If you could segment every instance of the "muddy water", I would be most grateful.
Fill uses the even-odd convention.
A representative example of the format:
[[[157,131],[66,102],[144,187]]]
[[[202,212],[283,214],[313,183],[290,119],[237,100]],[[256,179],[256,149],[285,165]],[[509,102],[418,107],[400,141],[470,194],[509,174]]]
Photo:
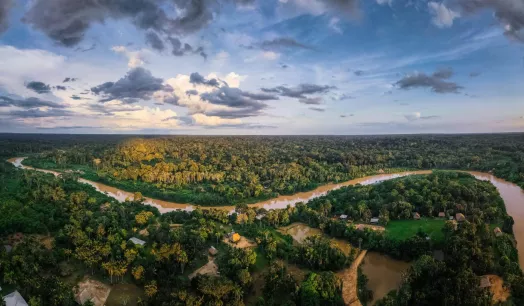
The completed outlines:
[[[491,174],[478,172],[469,172],[478,179],[484,180],[488,180],[496,186],[505,203],[508,214],[512,216],[515,222],[514,229],[515,236],[519,253],[519,260],[521,267],[524,267],[524,193],[520,187],[514,184],[495,177]],[[321,186],[314,190],[309,192],[303,192],[288,196],[280,196],[274,199],[269,200],[250,205],[253,207],[262,207],[266,209],[275,209],[284,208],[288,205],[294,205],[299,202],[306,202],[311,199],[324,195],[329,191],[345,186],[360,184],[365,185],[414,174],[430,174],[431,170],[424,170],[422,171],[416,171],[404,172],[393,174],[383,174],[355,179],[337,184],[329,184]],[[81,182],[88,184],[94,187],[99,191],[105,193],[119,201],[123,201],[127,198],[132,198],[133,194],[107,185],[83,179],[80,179]],[[176,210],[193,210],[194,206],[187,204],[183,204],[159,200],[158,199],[146,198],[144,203],[158,208],[161,213]],[[8,161],[18,167],[26,169],[34,169],[30,167],[22,165],[23,157],[9,159]],[[210,207],[230,211],[235,210],[233,206]],[[59,173],[47,170],[35,169],[44,172],[58,175]]]
[[[316,235],[320,235],[331,239],[332,244],[341,250],[344,254],[349,255],[351,248],[349,242],[344,240],[335,238],[331,238],[324,234],[323,231],[317,228],[310,228],[307,224],[296,222],[298,223],[293,223],[285,227],[280,227],[279,231],[284,234],[288,234],[293,237],[296,242],[300,244],[303,243],[306,238]]]
[[[491,182],[498,190],[505,203],[506,209],[508,214],[513,217],[514,221],[513,229],[515,238],[517,242],[517,247],[519,258],[519,263],[522,269],[524,266],[524,192],[518,185],[511,183],[487,173],[468,171],[471,174],[480,180],[486,180]]]
[[[407,271],[411,264],[409,263],[393,259],[387,256],[374,252],[368,252],[361,266],[363,274],[365,274],[368,278],[368,288],[373,291],[373,299],[370,305],[372,305],[378,300],[384,297],[390,291],[398,288],[400,285],[403,272]]]
[[[299,202],[306,202],[311,199],[324,195],[329,191],[345,186],[360,184],[364,185],[371,184],[399,177],[415,174],[428,174],[432,172],[426,169],[422,171],[411,171],[392,174],[383,174],[355,179],[341,183],[335,184],[329,184],[321,186],[309,192],[302,192],[287,196],[280,196],[271,200],[263,201],[249,205],[252,207],[262,207],[268,210],[285,208],[288,205],[294,205]],[[121,190],[104,184],[83,179],[78,180],[96,188],[99,192],[106,193],[110,196],[120,201],[125,201],[126,198],[133,198],[133,193]],[[145,197],[146,204],[156,207],[163,213],[175,210],[185,210],[190,211],[196,208],[192,205],[165,201]],[[40,169],[37,169],[21,164],[25,157],[18,157],[7,160],[17,167],[25,169],[36,170],[57,175],[59,175],[58,172]],[[234,211],[234,206],[225,206],[211,207],[207,206],[202,208],[210,208],[221,209],[230,211]]]

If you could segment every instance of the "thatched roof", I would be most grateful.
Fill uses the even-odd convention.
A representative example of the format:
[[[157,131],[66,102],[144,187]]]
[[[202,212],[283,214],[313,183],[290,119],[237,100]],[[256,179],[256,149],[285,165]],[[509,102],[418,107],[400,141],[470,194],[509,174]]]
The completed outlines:
[[[213,246],[211,246],[208,251],[210,255],[215,256],[218,252],[218,250]]]
[[[481,277],[479,287],[481,288],[485,288],[493,286],[488,275],[485,275]]]
[[[496,227],[494,230],[495,235],[498,237],[502,235],[503,233],[499,227]]]
[[[458,222],[462,222],[466,220],[465,216],[461,213],[457,213],[455,216],[455,218]]]

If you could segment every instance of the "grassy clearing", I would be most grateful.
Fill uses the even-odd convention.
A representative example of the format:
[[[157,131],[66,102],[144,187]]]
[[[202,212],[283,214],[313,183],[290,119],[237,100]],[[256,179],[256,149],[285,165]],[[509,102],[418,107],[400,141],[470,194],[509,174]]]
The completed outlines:
[[[390,221],[386,227],[386,235],[391,238],[397,240],[405,240],[410,238],[416,235],[419,230],[421,230],[428,235],[433,241],[437,242],[441,242],[445,239],[442,230],[445,224],[445,220],[441,219],[431,219],[423,218],[420,220],[398,220]]]

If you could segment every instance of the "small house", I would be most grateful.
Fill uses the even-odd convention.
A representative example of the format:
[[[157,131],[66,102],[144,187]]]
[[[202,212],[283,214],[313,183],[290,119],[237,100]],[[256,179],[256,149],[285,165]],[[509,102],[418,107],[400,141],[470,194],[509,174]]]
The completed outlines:
[[[415,214],[414,212],[413,218],[416,220],[420,220],[420,218],[421,218],[419,213],[417,211]]]
[[[502,236],[503,233],[499,227],[496,227],[494,230],[495,236],[498,237]]]
[[[140,245],[141,246],[145,245],[146,242],[142,240],[135,237],[133,237],[128,240],[132,242],[136,245]]]
[[[342,216],[341,214],[339,218],[342,220],[346,220],[348,217],[348,215],[342,214]]]
[[[378,224],[379,222],[379,218],[374,217],[376,218],[371,218],[370,221],[370,223],[374,224]]]
[[[227,235],[228,238],[231,243],[236,243],[240,241],[241,237],[239,234],[233,231]]]
[[[454,220],[454,217],[453,216],[449,216],[449,220]]]
[[[211,246],[208,251],[211,256],[216,256],[218,252],[218,250],[213,246]]]
[[[363,224],[358,224],[360,225],[357,225],[356,229],[360,231],[364,231],[365,227]]]
[[[483,275],[485,276],[481,276],[479,287],[480,288],[487,288],[492,286],[491,280],[490,279],[488,275]]]
[[[445,212],[439,212],[438,217],[441,218],[445,218],[446,215]]]
[[[24,299],[17,290],[3,297],[3,299],[5,303],[6,306],[28,306],[27,302]]]
[[[457,213],[455,216],[455,218],[458,222],[462,222],[466,220],[465,216],[461,213]]]
[[[262,220],[264,217],[264,215],[262,214],[258,214],[258,216],[257,214],[255,218],[258,220]]]

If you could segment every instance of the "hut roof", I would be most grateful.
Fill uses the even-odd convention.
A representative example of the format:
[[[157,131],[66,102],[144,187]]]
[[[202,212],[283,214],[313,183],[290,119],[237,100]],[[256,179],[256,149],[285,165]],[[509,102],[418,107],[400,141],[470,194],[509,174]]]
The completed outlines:
[[[213,246],[211,246],[208,251],[210,255],[215,256],[218,252],[218,250]]]
[[[445,217],[445,212],[439,212],[438,217]]]
[[[237,233],[233,233],[230,237],[231,242],[238,242],[240,240],[241,236]]]
[[[465,216],[461,213],[457,213],[455,216],[456,220],[460,222],[464,221],[466,220]]]
[[[135,237],[133,237],[128,240],[132,242],[136,245],[141,245],[141,246],[145,245],[146,242],[142,240]]]
[[[490,280],[488,275],[485,275],[481,277],[479,287],[481,288],[485,288],[493,286]]]
[[[413,214],[414,219],[420,219],[420,214],[417,212]]]
[[[371,218],[370,221],[372,223],[378,223],[379,222],[379,218]]]
[[[347,219],[348,215],[342,214],[341,216],[340,214],[340,219]]]
[[[17,290],[3,297],[6,306],[28,306],[27,302],[24,299]]]
[[[503,234],[500,228],[498,227],[497,226],[494,230],[494,232],[497,237],[502,235]]]

